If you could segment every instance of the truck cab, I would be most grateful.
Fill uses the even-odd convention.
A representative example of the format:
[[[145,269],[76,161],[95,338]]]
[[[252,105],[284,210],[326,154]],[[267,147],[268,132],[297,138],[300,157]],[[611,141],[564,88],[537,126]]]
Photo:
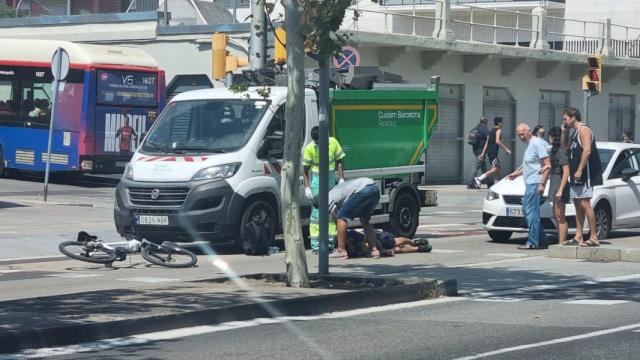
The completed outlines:
[[[146,238],[151,241],[197,241],[234,242],[239,246],[257,236],[267,236],[272,240],[280,231],[280,172],[283,153],[287,88],[274,86],[266,94],[263,87],[250,87],[241,93],[219,88],[185,92],[174,97],[155,123],[128,165],[117,187],[114,214],[117,231],[124,237]],[[370,100],[354,89],[331,96],[337,106],[332,111],[332,134],[342,142],[347,152],[347,179],[367,176],[375,179],[381,191],[381,199],[371,223],[388,227],[399,236],[412,236],[416,231],[421,207],[433,198],[419,186],[424,167],[418,163],[418,156],[428,144],[428,138],[419,135],[432,129],[436,120],[434,104],[437,98],[429,99],[438,90],[427,92],[426,87],[419,91],[395,92],[370,90]],[[315,91],[307,89],[305,93],[305,117],[304,144],[311,142],[310,129],[318,124],[318,109]],[[303,223],[307,223],[311,210],[311,203],[301,190],[300,206]],[[402,115],[406,106],[412,118],[394,119],[393,124],[379,116]],[[378,156],[383,163],[372,161],[378,145],[393,156]],[[366,137],[367,131],[374,136],[391,139],[388,145]],[[361,134],[348,120],[357,119]]]

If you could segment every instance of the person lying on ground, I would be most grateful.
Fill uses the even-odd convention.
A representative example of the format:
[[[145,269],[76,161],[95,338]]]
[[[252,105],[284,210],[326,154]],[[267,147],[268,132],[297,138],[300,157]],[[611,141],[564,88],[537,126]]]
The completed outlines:
[[[422,252],[430,252],[432,248],[427,239],[423,238],[410,239],[405,237],[397,237],[392,233],[381,231],[376,231],[375,234],[377,247],[380,249],[382,256],[393,256],[396,254]],[[349,230],[347,233],[347,240],[346,249],[349,257],[364,257],[368,256],[370,251],[364,235],[356,230]]]

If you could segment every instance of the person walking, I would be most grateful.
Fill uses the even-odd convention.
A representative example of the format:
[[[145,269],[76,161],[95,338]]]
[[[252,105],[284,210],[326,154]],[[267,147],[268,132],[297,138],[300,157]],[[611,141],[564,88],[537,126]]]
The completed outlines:
[[[629,127],[627,127],[623,129],[622,140],[623,143],[634,143],[633,138],[633,130]]]
[[[566,210],[566,204],[570,203],[569,184],[569,175],[570,171],[568,163],[568,158],[567,151],[561,147],[562,131],[561,127],[552,127],[549,132],[549,141],[551,144],[550,159],[551,157],[551,166],[549,192],[549,196],[552,200],[554,217],[557,223],[559,245],[566,245],[571,244],[567,241],[568,227],[565,214]]]
[[[601,163],[597,150],[594,135],[590,128],[582,123],[580,111],[574,107],[567,107],[563,112],[563,146],[568,149],[570,173],[570,196],[576,209],[576,233],[574,239],[581,247],[594,246],[599,246],[599,242],[594,210],[591,205],[591,199],[593,195],[593,187],[603,184]],[[590,232],[590,240],[584,241],[584,226],[585,216],[589,224]],[[569,130],[573,130],[570,136]]]
[[[491,131],[489,136],[486,141],[482,152],[479,159],[483,159],[487,155],[491,164],[491,169],[481,175],[481,176],[474,178],[474,184],[478,189],[482,182],[482,181],[499,173],[500,169],[500,164],[498,156],[499,154],[499,149],[501,148],[509,155],[511,155],[511,151],[502,141],[503,117],[496,117],[494,120],[495,127]]]
[[[313,141],[304,147],[303,152],[303,180],[305,188],[305,194],[310,200],[319,193],[319,127],[316,126],[311,129],[311,137]],[[337,169],[340,183],[344,182],[344,171],[343,160],[346,156],[339,142],[333,137],[329,137],[329,170],[328,189],[331,190],[336,184],[336,179],[334,173]],[[319,246],[319,211],[317,207],[313,207],[310,217],[309,233],[310,235],[310,244],[313,252],[317,253]],[[336,233],[335,223],[329,222],[329,238],[328,245],[331,250],[334,246],[333,240]]]
[[[482,116],[480,119],[478,124],[472,130],[469,134],[468,142],[472,147],[473,154],[475,159],[471,178],[467,186],[467,189],[477,189],[478,187],[474,179],[480,170],[480,174],[484,174],[487,170],[485,157],[481,155],[483,152],[486,142],[489,137],[490,133],[487,127],[488,121],[486,117]]]
[[[522,206],[528,227],[528,240],[526,245],[518,246],[518,249],[525,250],[539,249],[546,247],[547,243],[546,235],[541,225],[540,216],[540,208],[542,196],[546,187],[547,179],[551,165],[545,141],[533,136],[530,127],[524,123],[517,126],[517,135],[519,139],[527,145],[524,155],[521,169],[517,170],[508,176],[508,179],[512,181],[518,177],[524,175],[526,188],[524,197],[522,201]]]

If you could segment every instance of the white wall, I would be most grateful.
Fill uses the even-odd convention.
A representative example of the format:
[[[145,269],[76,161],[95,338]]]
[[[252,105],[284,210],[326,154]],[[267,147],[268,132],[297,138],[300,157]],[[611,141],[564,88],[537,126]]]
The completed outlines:
[[[516,101],[516,122],[525,122],[532,127],[538,124],[540,90],[569,91],[569,102],[582,110],[583,94],[580,80],[569,81],[569,66],[561,63],[545,78],[537,78],[536,61],[526,62],[509,76],[501,76],[501,60],[497,58],[489,58],[470,74],[462,71],[463,56],[459,54],[446,54],[430,69],[422,69],[420,51],[408,49],[401,51],[388,48],[380,49],[360,47],[363,65],[378,65],[379,54],[396,51],[398,56],[381,69],[401,74],[412,83],[426,83],[431,75],[441,75],[442,84],[459,84],[464,85],[465,92],[463,137],[476,125],[483,111],[484,87],[503,87],[508,89]],[[640,86],[632,86],[629,81],[630,75],[624,70],[614,79],[604,84],[604,93],[592,99],[590,103],[589,123],[600,141],[606,141],[608,134],[608,106],[610,93],[636,95],[636,132],[640,127],[640,110],[637,105],[640,98]],[[464,179],[468,178],[473,159],[470,149],[466,144],[466,139],[462,138],[465,149],[464,168]],[[524,145],[516,140],[517,145],[515,153],[516,163],[521,163]],[[388,62],[388,55],[383,58]]]

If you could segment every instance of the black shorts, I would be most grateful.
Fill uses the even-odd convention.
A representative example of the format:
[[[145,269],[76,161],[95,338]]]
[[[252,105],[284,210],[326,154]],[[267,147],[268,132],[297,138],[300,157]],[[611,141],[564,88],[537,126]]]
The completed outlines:
[[[382,249],[388,250],[390,249],[394,249],[395,247],[395,235],[391,233],[387,232],[383,232],[379,233],[376,233],[376,235],[377,245]]]
[[[497,154],[488,154],[488,157],[492,167],[500,167],[500,162],[498,157]]]

